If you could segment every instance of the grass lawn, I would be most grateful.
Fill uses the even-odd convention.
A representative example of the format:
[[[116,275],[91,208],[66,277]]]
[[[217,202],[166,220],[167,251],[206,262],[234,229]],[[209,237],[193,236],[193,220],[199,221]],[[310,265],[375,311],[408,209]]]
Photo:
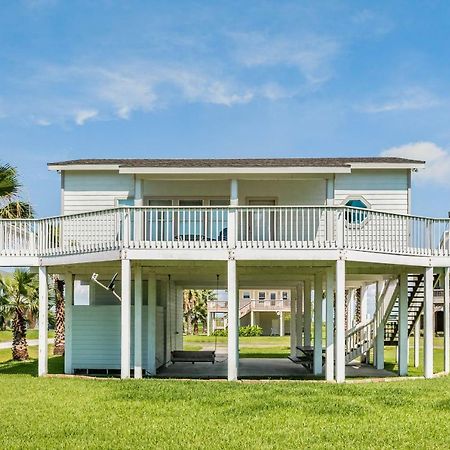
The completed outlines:
[[[12,331],[10,330],[6,330],[4,331],[0,331],[0,342],[7,342],[12,341]],[[38,332],[37,328],[32,330],[28,330],[27,333],[27,339],[31,340],[34,339],[38,339]],[[54,337],[54,330],[49,330],[48,334],[50,339]]]
[[[450,378],[382,383],[336,385],[301,382],[254,382],[242,383],[157,380],[125,381],[110,379],[89,380],[85,379],[37,378],[37,360],[21,363],[7,361],[0,364],[0,448],[91,448],[120,449],[130,448],[199,449],[268,449],[329,448],[447,448],[450,436]],[[241,351],[251,357],[253,352],[283,354],[286,346],[282,338],[272,338],[272,345],[263,337],[265,347],[258,346],[257,338],[246,338],[248,346]],[[49,373],[62,373],[63,357],[50,357]],[[387,364],[394,364],[394,350],[386,348]],[[1,350],[0,360],[10,359],[10,350]],[[37,347],[30,347],[31,358],[37,357]],[[191,342],[191,347],[202,347]],[[443,350],[437,347],[437,354]]]
[[[200,449],[275,449],[322,448],[448,448],[450,432],[450,377],[433,380],[387,383],[333,385],[299,382],[234,383],[218,382],[151,380],[134,381],[38,378],[28,375],[36,370],[36,362],[16,364],[6,370],[0,365],[0,447],[9,449],[38,448],[89,448],[122,449],[129,448]],[[50,368],[61,365],[62,357],[50,358]]]

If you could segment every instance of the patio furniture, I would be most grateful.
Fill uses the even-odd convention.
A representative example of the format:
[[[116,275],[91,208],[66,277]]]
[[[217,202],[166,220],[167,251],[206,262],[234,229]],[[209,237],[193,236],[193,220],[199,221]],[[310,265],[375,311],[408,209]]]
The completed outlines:
[[[303,365],[308,371],[312,372],[314,365],[314,346],[298,346],[296,347],[302,354],[302,355],[294,357],[289,356],[288,358],[294,363]],[[325,362],[325,356],[324,358],[325,349],[322,349],[322,364],[326,363]]]
[[[193,364],[197,362],[209,362],[214,364],[215,360],[215,351],[171,351],[171,363],[182,362],[190,362]]]

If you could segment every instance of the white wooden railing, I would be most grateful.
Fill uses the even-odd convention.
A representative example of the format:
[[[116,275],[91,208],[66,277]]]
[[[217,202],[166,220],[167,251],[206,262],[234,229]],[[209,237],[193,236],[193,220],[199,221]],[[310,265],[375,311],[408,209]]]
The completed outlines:
[[[277,207],[243,207],[237,208],[236,238],[238,246],[244,248],[335,248],[337,244],[336,224],[337,212],[336,208],[322,206],[318,207],[298,207],[281,206]]]
[[[310,206],[231,207],[123,207],[100,211],[42,219],[16,220],[0,220],[0,256],[52,256],[94,252],[127,248],[140,249],[200,249],[236,248],[249,249],[346,249],[394,254],[424,256],[450,256],[450,220],[403,215],[348,207]]]
[[[372,348],[374,342],[375,330],[375,323],[373,319],[372,320],[359,324],[347,332],[345,337],[346,353],[346,364],[352,361],[356,358],[363,355]]]

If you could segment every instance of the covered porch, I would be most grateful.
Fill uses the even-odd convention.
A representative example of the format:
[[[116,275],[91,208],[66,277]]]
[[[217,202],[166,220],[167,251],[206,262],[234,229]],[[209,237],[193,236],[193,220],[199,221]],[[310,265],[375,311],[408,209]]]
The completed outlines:
[[[397,336],[399,375],[408,375],[408,337],[411,333],[408,312],[411,298],[408,283],[408,273],[423,274],[424,352],[425,377],[430,378],[433,374],[433,287],[437,273],[444,279],[444,290],[449,288],[449,270],[348,261],[344,259],[331,260],[239,260],[230,258],[226,261],[123,260],[100,264],[74,264],[51,268],[56,273],[66,273],[66,374],[84,370],[107,369],[119,371],[122,378],[152,376],[183,378],[226,378],[233,381],[242,378],[313,378],[342,382],[349,376],[392,376],[391,372],[384,371],[385,326],[395,302],[398,306]],[[290,359],[252,358],[239,358],[239,313],[237,292],[239,288],[276,287],[291,289]],[[226,352],[218,353],[215,364],[171,363],[171,351],[183,349],[183,327],[182,292],[189,288],[227,289],[228,299],[228,332]],[[77,305],[74,299],[77,291],[93,272],[101,273],[104,280],[118,271],[116,285],[121,301],[113,304],[104,303],[103,297],[96,294],[91,304]],[[40,267],[41,299],[40,336],[43,343],[47,336],[46,309],[46,267]],[[296,363],[302,347],[310,347],[312,359],[309,367]],[[375,286],[375,308],[371,317],[367,312],[368,285]],[[39,374],[46,375],[46,346],[41,345]],[[351,307],[349,299],[355,296],[355,290],[359,290],[359,314]],[[418,337],[413,353],[419,357]]]

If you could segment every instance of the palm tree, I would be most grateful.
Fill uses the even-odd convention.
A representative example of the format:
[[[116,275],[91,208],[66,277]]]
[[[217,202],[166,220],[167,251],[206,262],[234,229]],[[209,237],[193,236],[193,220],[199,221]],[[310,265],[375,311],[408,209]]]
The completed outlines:
[[[19,190],[21,186],[19,182],[16,168],[13,167],[7,164],[0,165],[0,218],[14,219],[15,218],[29,218],[33,216],[33,211],[31,205],[18,199]]]
[[[195,290],[191,289],[183,290],[183,309],[184,323],[185,333],[189,335],[192,334],[192,311],[196,302],[196,298],[197,294]]]
[[[206,330],[207,314],[207,302],[216,299],[216,294],[211,290],[195,290],[189,289],[183,291],[183,298],[184,328],[186,334],[198,334],[200,322],[203,326],[203,329]]]
[[[38,311],[38,287],[36,274],[33,274],[27,271],[16,269],[13,275],[0,278],[0,289],[1,293],[0,300],[0,314],[4,315],[12,320],[13,335],[12,354],[13,360],[26,360],[29,358],[28,351],[28,346],[26,337],[27,331],[27,315],[30,314],[36,315]]]
[[[56,355],[64,355],[65,349],[65,319],[64,296],[64,281],[60,279],[59,275],[53,275],[54,293],[55,315],[55,340],[53,354]]]

